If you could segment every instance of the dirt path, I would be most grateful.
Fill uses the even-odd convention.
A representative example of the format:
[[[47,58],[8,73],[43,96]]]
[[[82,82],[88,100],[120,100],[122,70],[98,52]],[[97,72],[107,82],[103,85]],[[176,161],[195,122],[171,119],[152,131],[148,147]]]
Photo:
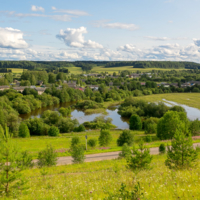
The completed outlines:
[[[86,162],[92,162],[105,160],[109,160],[118,158],[120,151],[116,151],[118,152],[111,152],[95,154],[86,155],[85,163]],[[71,161],[73,160],[71,156],[67,156],[69,157],[58,157],[57,165],[59,166],[60,165],[65,165],[74,163]],[[159,148],[157,147],[153,147],[155,148],[150,148],[150,154],[153,155],[159,154]],[[195,142],[194,147],[199,146],[200,146],[200,143],[196,143]],[[37,162],[37,160],[34,160],[34,162]]]

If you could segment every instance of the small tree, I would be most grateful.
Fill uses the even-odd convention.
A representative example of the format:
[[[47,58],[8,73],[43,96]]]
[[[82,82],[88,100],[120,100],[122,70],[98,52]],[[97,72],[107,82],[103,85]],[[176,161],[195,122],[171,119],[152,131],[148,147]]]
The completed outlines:
[[[99,140],[98,138],[100,146],[104,146],[109,145],[112,140],[112,135],[111,135],[109,130],[103,129],[102,129],[100,133]]]
[[[84,145],[78,144],[80,145],[77,145],[73,146],[71,153],[73,159],[73,163],[83,163],[85,159],[84,152],[84,147],[85,149]]]
[[[144,168],[148,168],[151,162],[153,157],[150,154],[150,150],[146,148],[145,149],[144,142],[142,139],[139,144],[139,149],[136,149],[134,145],[133,150],[133,156],[127,158],[127,164],[128,168],[132,169],[132,170]]]
[[[142,128],[142,124],[141,119],[138,115],[134,114],[133,114],[130,119],[129,122],[129,126],[130,130],[141,130]]]
[[[129,131],[131,130],[123,130],[123,132],[122,132],[117,140],[117,145],[119,146],[123,146],[126,142],[130,147],[130,144],[131,146],[134,140],[134,135]]]
[[[125,143],[124,143],[122,148],[122,152],[119,153],[119,158],[127,158],[128,159],[131,155],[132,153],[130,147]]]
[[[87,143],[89,146],[93,148],[96,147],[97,143],[97,139],[93,138],[95,139],[89,139]]]
[[[168,147],[167,158],[167,159],[165,162],[166,166],[167,166],[171,169],[181,169],[186,168],[193,167],[197,159],[197,157],[198,153],[196,149],[193,148],[193,144],[191,135],[188,137],[185,136],[183,132],[177,130],[171,143],[171,147]]]
[[[29,151],[22,151],[20,156],[17,160],[16,163],[17,161],[18,166],[22,169],[32,168],[34,165],[33,161],[32,163],[33,158],[32,157],[28,152]]]
[[[71,149],[73,149],[73,147],[80,144],[81,142],[80,137],[76,136],[74,136],[73,138],[72,136],[71,145]]]
[[[161,144],[160,144],[159,148],[159,152],[160,154],[164,154],[166,152],[166,148],[164,143],[163,143]]]
[[[9,195],[11,191],[16,189],[20,186],[21,189],[25,189],[23,187],[25,183],[23,179],[22,178],[21,169],[18,165],[17,160],[18,160],[20,155],[16,143],[13,142],[12,137],[9,132],[7,127],[5,127],[5,133],[3,130],[0,124],[0,134],[1,132],[0,139],[1,144],[0,147],[0,172],[1,170],[0,177],[0,191],[6,193],[6,195]]]
[[[18,136],[21,137],[25,138],[30,137],[30,132],[27,125],[26,124],[22,122],[19,127],[19,132]]]
[[[58,136],[59,136],[60,132],[58,128],[54,126],[51,126],[48,131],[48,135],[51,136],[55,137]]]
[[[54,149],[51,145],[49,145],[46,147],[47,148],[43,150],[38,153],[38,163],[37,163],[39,167],[50,166],[55,166],[57,163],[57,154]]]

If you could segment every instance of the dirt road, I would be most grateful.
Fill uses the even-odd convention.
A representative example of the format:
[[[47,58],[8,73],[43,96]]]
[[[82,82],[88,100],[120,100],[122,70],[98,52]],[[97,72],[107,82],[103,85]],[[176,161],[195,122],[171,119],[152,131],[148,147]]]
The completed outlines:
[[[95,154],[86,155],[85,163],[86,162],[92,162],[96,161],[109,160],[113,159],[118,158],[120,151],[116,151],[118,152],[111,152]],[[65,165],[74,163],[71,161],[73,160],[72,157],[68,156],[69,157],[58,157],[57,165]],[[154,147],[156,148],[150,148],[150,152],[152,156],[153,155],[159,154],[159,150],[158,147]],[[200,143],[196,143],[195,142],[194,147],[199,146],[200,146]],[[34,160],[34,162],[37,162],[37,160]]]

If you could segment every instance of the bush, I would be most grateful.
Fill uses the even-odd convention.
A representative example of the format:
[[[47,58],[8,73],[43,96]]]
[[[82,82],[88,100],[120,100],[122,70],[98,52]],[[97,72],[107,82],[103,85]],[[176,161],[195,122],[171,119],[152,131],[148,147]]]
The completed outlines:
[[[167,156],[167,158],[165,162],[166,166],[167,166],[171,169],[182,169],[186,168],[187,169],[194,166],[198,156],[198,153],[197,149],[194,149],[193,144],[192,138],[190,135],[187,139],[184,133],[178,130],[177,130],[171,143],[171,147],[168,147]]]
[[[137,148],[133,147],[133,155],[127,158],[127,164],[128,168],[132,169],[133,170],[137,169],[148,168],[151,162],[153,157],[150,154],[150,150],[146,148],[145,149],[144,142],[141,140],[139,144],[139,149],[135,149]]]
[[[30,137],[30,132],[27,125],[26,124],[22,122],[19,127],[19,135],[18,133],[19,137],[21,137],[25,138]]]
[[[79,145],[74,145],[71,152],[71,155],[73,159],[73,163],[83,163],[85,159],[84,152],[84,145],[77,144]]]
[[[73,131],[76,132],[84,132],[86,130],[84,125],[81,124],[80,126],[76,127],[75,127]]]
[[[119,157],[122,158],[126,158],[130,157],[132,153],[130,147],[125,143],[124,143],[122,148],[122,152],[119,153]]]
[[[78,136],[74,136],[73,138],[72,136],[71,145],[71,149],[73,149],[73,147],[80,144],[81,142],[79,137]]]
[[[93,148],[96,147],[97,143],[97,139],[93,138],[95,139],[89,139],[87,143],[88,145],[89,146]]]
[[[99,140],[98,138],[100,146],[105,146],[109,144],[110,144],[110,143],[112,140],[112,135],[111,135],[109,130],[103,129],[102,129],[100,133]]]
[[[58,128],[54,126],[51,126],[49,130],[48,129],[48,134],[49,136],[53,136],[54,137],[59,136],[60,132]]]
[[[157,124],[159,120],[160,119],[152,117],[150,118],[145,121],[144,120],[144,124],[145,134],[152,134],[157,132]]]
[[[22,151],[20,156],[18,160],[16,161],[17,165],[20,169],[24,169],[31,168],[35,165],[34,164],[32,161],[33,160],[32,156],[27,152],[29,151]]]
[[[138,200],[143,199],[144,195],[140,186],[139,182],[133,187],[135,188],[131,191],[129,191],[126,189],[126,185],[122,183],[121,186],[121,188],[113,194],[112,193],[106,198],[103,200],[115,200],[113,199],[119,200],[117,199],[124,200]]]
[[[52,146],[48,145],[46,148],[46,149],[43,150],[38,153],[38,163],[37,163],[39,167],[50,166],[55,166],[57,163],[57,154],[54,150]]]
[[[141,130],[142,129],[142,125],[141,118],[137,115],[133,114],[135,115],[132,115],[129,121],[130,125],[129,126],[130,130]]]
[[[166,152],[166,148],[164,143],[163,143],[161,144],[160,144],[159,148],[159,152],[160,154],[164,154]]]
[[[150,136],[146,136],[145,139],[146,142],[152,142],[152,137]]]
[[[117,140],[117,145],[119,146],[123,146],[125,143],[129,145],[129,146],[132,145],[132,144],[134,140],[134,136],[135,135],[131,134],[130,130],[123,130],[123,132],[122,132]]]

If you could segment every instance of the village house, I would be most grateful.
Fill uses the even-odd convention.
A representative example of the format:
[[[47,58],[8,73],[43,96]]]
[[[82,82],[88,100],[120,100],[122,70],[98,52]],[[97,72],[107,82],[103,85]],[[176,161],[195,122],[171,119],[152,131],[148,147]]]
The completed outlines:
[[[38,92],[39,95],[43,94],[46,89],[47,88],[41,87],[35,87],[37,88],[33,88]]]
[[[11,87],[6,85],[4,86],[0,86],[0,90],[3,91],[1,90],[9,89]]]
[[[98,85],[89,85],[86,87],[88,87],[93,90],[96,90],[97,91],[99,87]]]
[[[43,84],[43,80],[42,82],[41,80],[37,82],[37,86],[38,85],[42,86]]]
[[[17,91],[22,93],[23,92],[25,88],[31,88],[28,86],[21,86],[19,87],[13,87],[13,89]]]
[[[141,84],[140,82],[141,86],[145,86],[146,84],[146,82],[141,82]]]

